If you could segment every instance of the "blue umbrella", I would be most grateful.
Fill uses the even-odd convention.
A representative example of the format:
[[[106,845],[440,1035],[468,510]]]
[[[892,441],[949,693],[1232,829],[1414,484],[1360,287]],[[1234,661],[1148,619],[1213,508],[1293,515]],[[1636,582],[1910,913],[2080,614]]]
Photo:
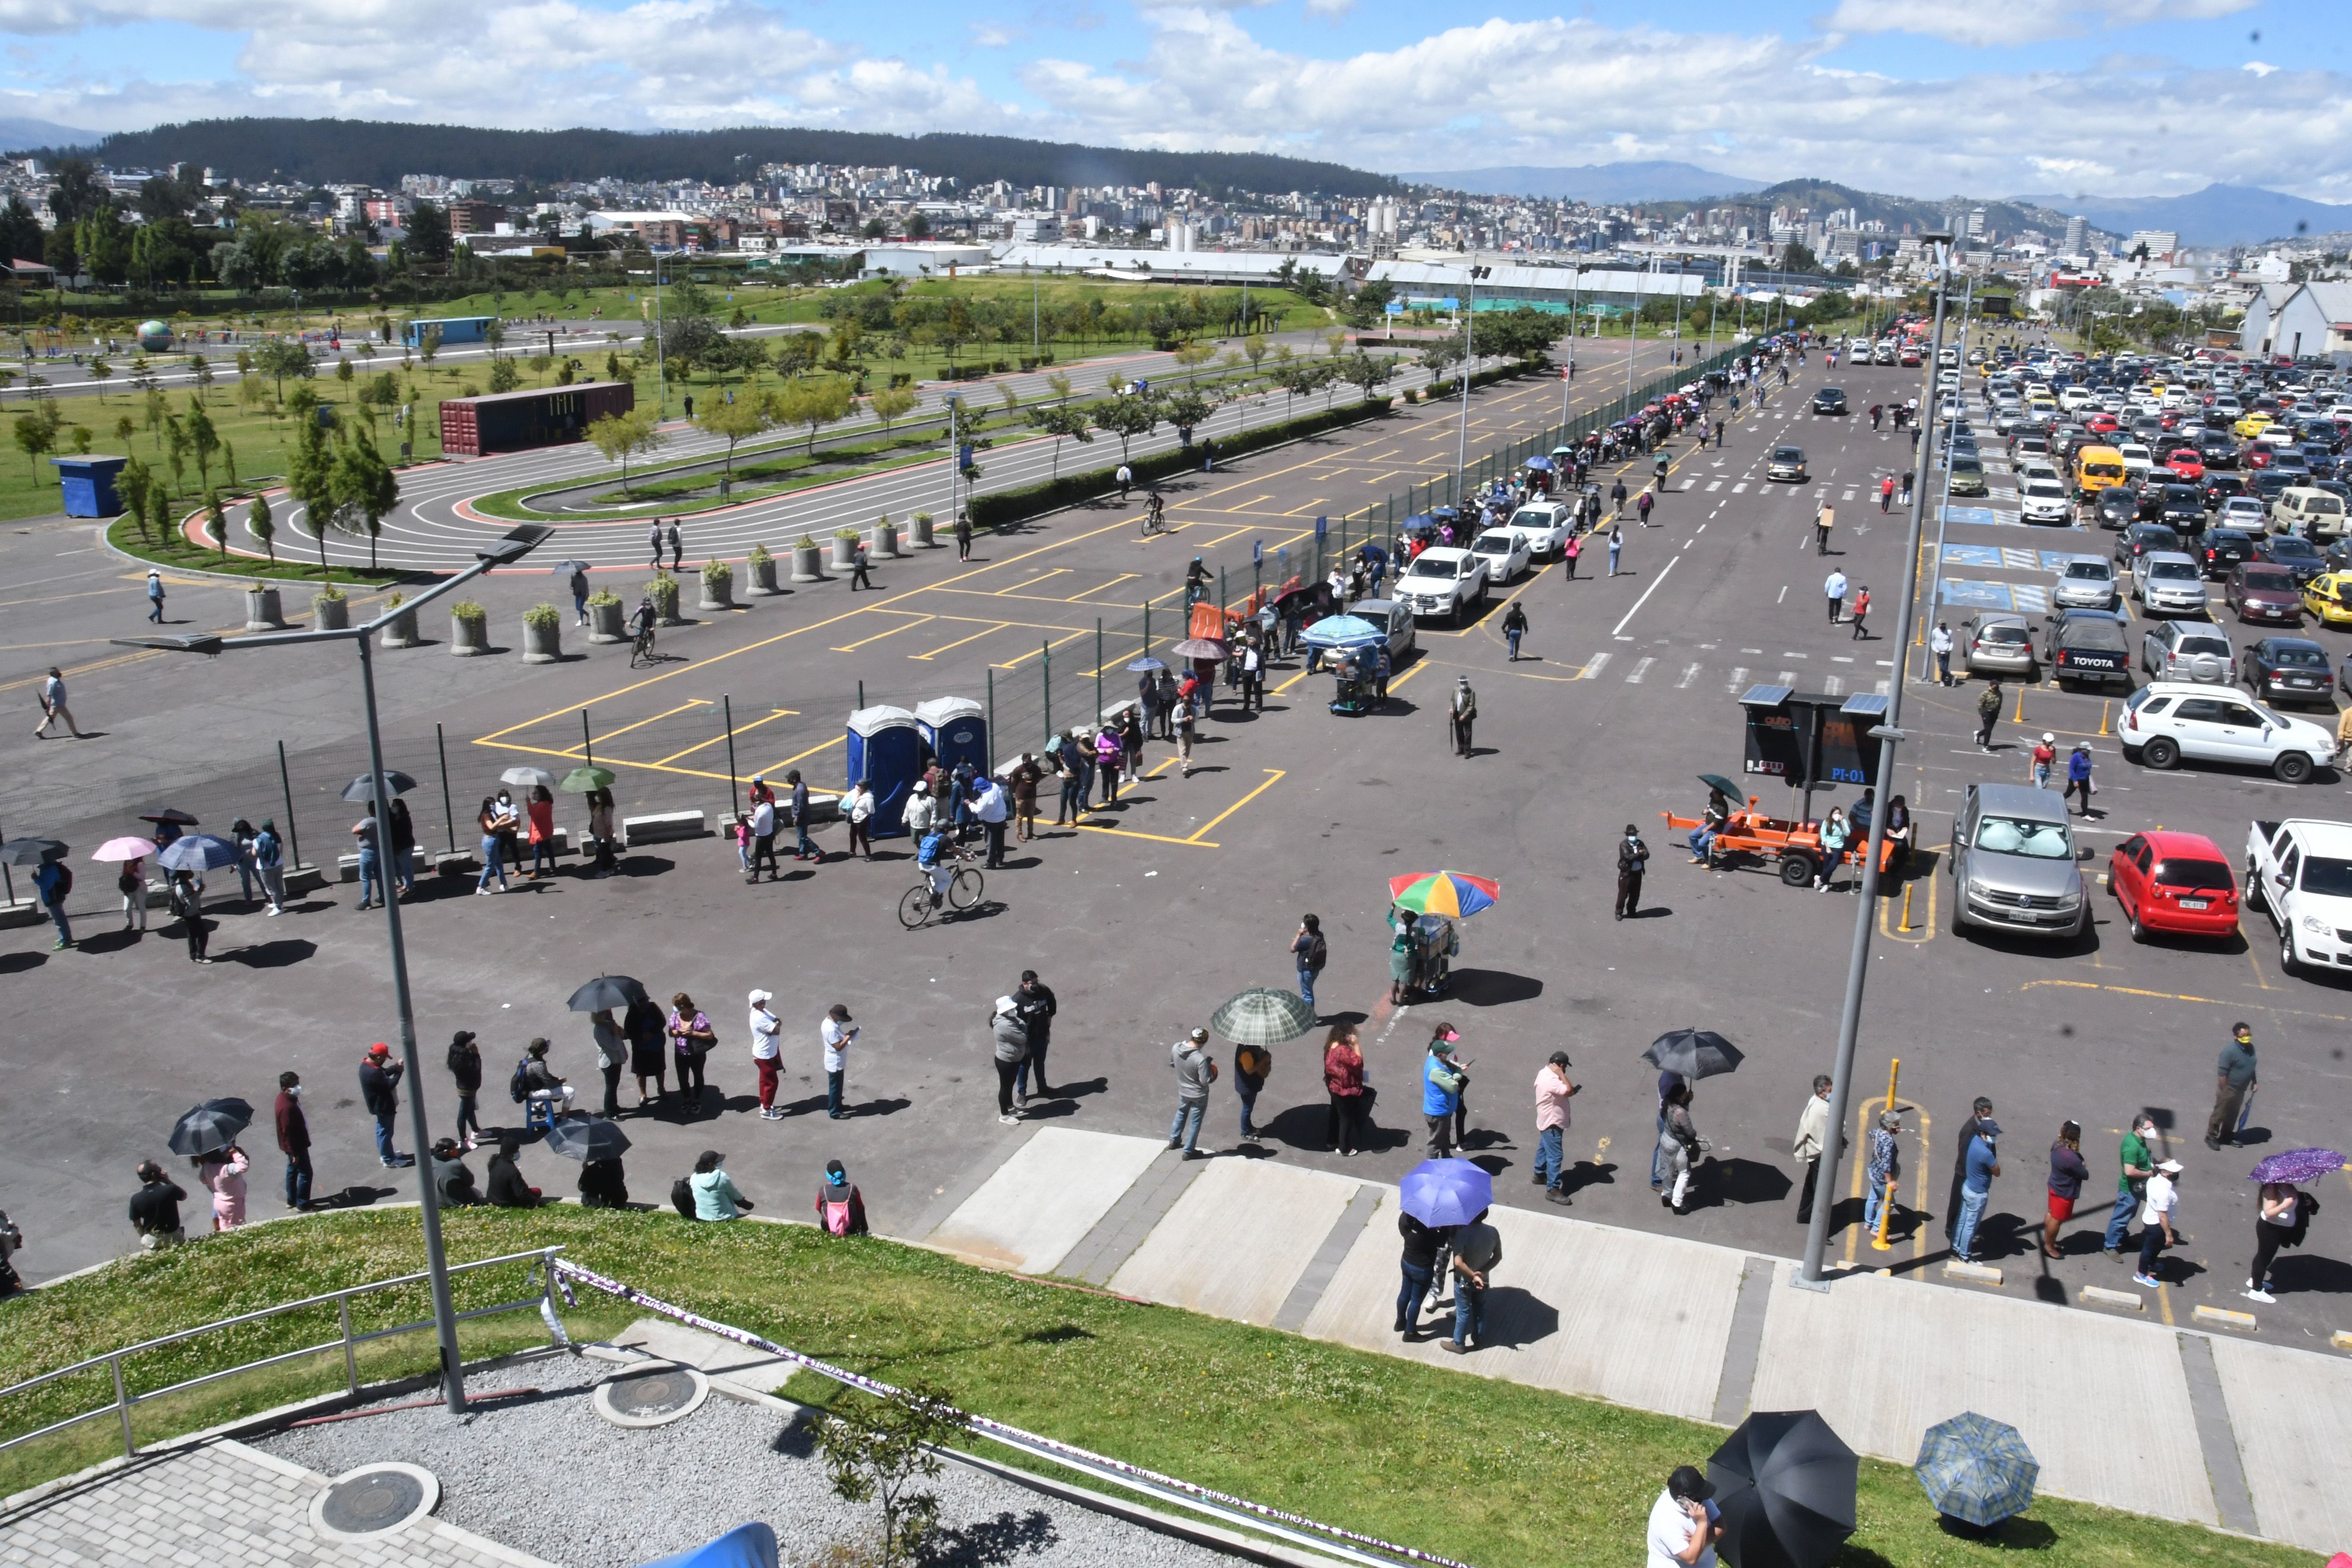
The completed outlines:
[[[1492,1205],[1492,1179],[1485,1170],[1465,1159],[1423,1161],[1404,1177],[1401,1187],[1402,1210],[1430,1227],[1467,1224]]]
[[[1125,668],[1129,672],[1152,672],[1163,670],[1169,668],[1164,662],[1153,658],[1144,657],[1129,662]]]
[[[1932,1504],[1943,1514],[1980,1528],[1990,1528],[2030,1507],[2039,1466],[2016,1428],[1970,1411],[1927,1428],[1914,1468]]]
[[[1543,456],[1538,456],[1528,458],[1524,465],[1527,468],[1548,472],[1552,470],[1554,466],[1550,458]]]
[[[179,837],[156,853],[155,859],[160,866],[171,871],[189,870],[197,871],[234,865],[242,858],[238,846],[227,839],[211,834],[194,834]]]
[[[1331,649],[1385,643],[1388,634],[1384,629],[1363,618],[1348,615],[1325,616],[1302,633],[1301,640],[1310,647]]]

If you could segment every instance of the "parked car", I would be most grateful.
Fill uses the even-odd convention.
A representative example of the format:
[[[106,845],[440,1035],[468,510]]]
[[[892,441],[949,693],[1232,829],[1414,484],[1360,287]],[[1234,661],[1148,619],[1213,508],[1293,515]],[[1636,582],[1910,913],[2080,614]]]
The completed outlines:
[[[2114,487],[2100,492],[2094,501],[2093,513],[2100,527],[2110,530],[2126,529],[2137,520],[2139,494],[2127,487]]]
[[[2086,889],[2079,868],[2066,804],[2058,793],[2019,784],[1971,784],[1955,820],[1949,858],[1954,882],[1953,929],[1957,932],[1969,926],[2072,937],[2086,932],[2090,920]]]
[[[1503,527],[1524,536],[1531,557],[1548,559],[1558,557],[1574,527],[1574,508],[1562,501],[1536,501],[1518,507]]]
[[[2313,577],[2302,586],[2303,607],[2325,626],[2352,626],[2352,574],[2329,573]]]
[[[2325,555],[2310,541],[2295,535],[2273,535],[2260,541],[2260,555],[2263,560],[2287,570],[2300,585],[2306,585],[2327,571]]]
[[[2281,637],[2258,638],[2239,657],[2238,679],[2258,699],[2271,702],[2296,701],[2329,704],[2332,711],[2333,672],[2326,648],[2308,639]]]
[[[2292,573],[2262,560],[2252,560],[2237,567],[2224,582],[2224,601],[2241,623],[2300,627],[2303,612],[2301,595]]]
[[[1961,644],[1965,670],[1971,675],[1982,671],[2032,679],[2037,663],[2030,626],[2024,616],[2011,612],[1984,612],[1972,617],[1962,626]]]
[[[1472,551],[1486,563],[1487,582],[1496,585],[1505,585],[1514,581],[1528,569],[1530,563],[1530,552],[1528,541],[1520,531],[1507,527],[1497,527],[1483,531],[1472,544]]]
[[[1396,598],[1418,618],[1444,617],[1457,626],[1485,603],[1488,587],[1485,560],[1466,549],[1440,546],[1423,550],[1409,565],[1397,583]]]
[[[1412,613],[1401,603],[1384,599],[1360,600],[1349,606],[1346,613],[1387,629],[1391,667],[1401,667],[1404,659],[1417,648],[1417,632]]]
[[[2179,552],[2182,542],[2173,531],[2160,524],[2151,523],[2135,523],[2126,528],[2118,538],[2114,550],[2114,558],[2120,568],[2130,570],[2137,560],[2147,554],[2162,552]]]
[[[2217,528],[2205,531],[2191,552],[2200,562],[2202,570],[2209,578],[2227,578],[2240,564],[2258,558],[2259,540],[2243,531]]]
[[[1805,456],[1801,447],[1791,446],[1780,446],[1774,448],[1768,462],[1766,475],[1767,481],[1791,482],[1803,482],[1808,479]]]
[[[2182,760],[2262,766],[2288,784],[2306,782],[2334,757],[2333,731],[2304,720],[2288,718],[2235,693],[2196,685],[2157,683],[2142,687],[2126,700],[2117,731],[2126,758],[2161,771],[2177,767]]]
[[[1948,489],[1953,497],[1982,498],[1989,494],[1989,488],[1982,462],[1972,449],[1956,451],[1950,458]]]
[[[2195,559],[2179,551],[2158,551],[2141,555],[2132,563],[2132,596],[2151,615],[2202,616],[2208,605],[2208,592]]]
[[[2293,975],[2305,964],[2327,968],[2352,967],[2352,825],[2316,819],[2254,820],[2248,843],[2243,899],[2246,908],[2269,914],[2279,932],[2281,970]]]
[[[2134,835],[2113,851],[2107,885],[2125,916],[2132,941],[2142,942],[2152,932],[2226,938],[2238,932],[2239,903],[2235,880],[2226,857],[2211,840],[2199,834],[2160,829]]]
[[[2121,603],[2115,567],[2105,557],[2078,555],[2066,563],[2058,574],[2052,591],[2052,604],[2060,608],[2086,608],[2105,611],[2115,609]]]
[[[2165,621],[2156,624],[2143,636],[2141,666],[2154,679],[2210,685],[2227,685],[2232,679],[2232,651],[2225,635],[2204,622]]]
[[[2167,483],[2155,488],[2159,508],[2158,521],[2187,538],[2192,538],[2205,528],[2206,517],[2201,493],[2196,487],[2175,483]]]

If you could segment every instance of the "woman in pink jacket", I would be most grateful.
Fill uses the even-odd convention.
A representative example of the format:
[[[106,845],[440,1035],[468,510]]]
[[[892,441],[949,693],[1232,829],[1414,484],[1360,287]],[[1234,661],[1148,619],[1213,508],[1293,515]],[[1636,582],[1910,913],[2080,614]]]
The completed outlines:
[[[241,1148],[233,1143],[223,1149],[194,1159],[196,1177],[213,1194],[214,1228],[216,1232],[236,1229],[246,1222],[247,1174],[250,1163]]]

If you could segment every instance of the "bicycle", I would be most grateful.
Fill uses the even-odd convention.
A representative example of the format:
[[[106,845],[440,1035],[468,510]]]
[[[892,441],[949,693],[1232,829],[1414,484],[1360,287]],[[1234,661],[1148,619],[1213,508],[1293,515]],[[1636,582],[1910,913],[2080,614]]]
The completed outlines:
[[[941,896],[934,891],[928,874],[902,896],[897,910],[902,926],[910,931],[923,927],[941,907]],[[967,864],[959,868],[949,881],[943,902],[957,912],[969,910],[978,904],[984,891],[984,879],[980,870]]]
[[[642,626],[637,631],[632,645],[629,664],[632,668],[641,661],[648,665],[656,661],[655,650],[656,637],[654,629],[650,626]]]
[[[1164,520],[1164,502],[1159,496],[1155,495],[1149,500],[1141,524],[1141,534],[1147,536],[1168,531]]]

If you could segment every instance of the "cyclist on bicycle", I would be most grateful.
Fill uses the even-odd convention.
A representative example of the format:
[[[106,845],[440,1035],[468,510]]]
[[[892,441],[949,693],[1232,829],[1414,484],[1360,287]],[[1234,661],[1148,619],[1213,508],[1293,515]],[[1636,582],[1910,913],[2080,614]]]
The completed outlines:
[[[658,615],[649,595],[641,596],[641,601],[632,617],[632,625],[635,629],[635,655],[649,655],[655,644],[655,626]]]
[[[1148,533],[1161,531],[1164,528],[1164,499],[1154,485],[1148,489],[1144,531]]]
[[[958,863],[968,858],[955,845],[951,830],[934,826],[919,842],[917,857],[918,868],[926,873],[930,882],[930,905],[935,910],[940,907],[958,869]]]

